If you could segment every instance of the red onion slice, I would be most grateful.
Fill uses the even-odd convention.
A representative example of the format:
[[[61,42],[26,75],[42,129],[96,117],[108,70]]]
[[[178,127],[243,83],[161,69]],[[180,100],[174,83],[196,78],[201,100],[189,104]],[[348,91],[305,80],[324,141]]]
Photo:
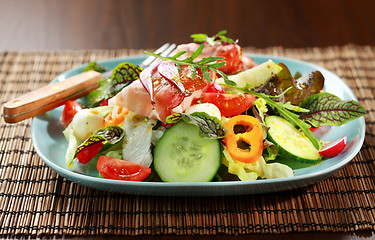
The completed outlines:
[[[178,69],[174,63],[172,62],[162,62],[158,67],[158,71],[162,77],[163,76],[166,79],[171,83],[177,87],[182,93],[185,93],[185,89],[183,85],[180,80],[180,77]]]
[[[140,74],[140,82],[141,82],[143,86],[149,94],[151,99],[151,102],[154,107],[155,103],[154,96],[154,91],[152,77],[152,73],[156,70],[160,63],[161,62],[157,62],[152,64],[151,65],[143,70]]]

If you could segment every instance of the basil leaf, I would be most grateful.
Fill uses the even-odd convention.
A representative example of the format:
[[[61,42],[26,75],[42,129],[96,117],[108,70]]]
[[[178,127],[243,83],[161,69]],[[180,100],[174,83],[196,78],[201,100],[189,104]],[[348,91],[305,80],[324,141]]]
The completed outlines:
[[[222,125],[219,119],[216,118],[211,116],[206,113],[202,112],[196,112],[189,115],[188,114],[178,113],[168,116],[166,120],[168,124],[169,123],[177,123],[181,121],[185,121],[186,123],[193,124],[199,127],[200,131],[199,135],[203,138],[219,139],[225,137],[227,131]]]
[[[78,154],[86,148],[100,142],[107,142],[113,145],[121,141],[123,138],[125,134],[124,130],[120,127],[115,125],[111,126],[108,126],[104,128],[99,130],[92,136],[87,139],[80,145],[77,148],[74,155],[74,158],[76,158]]]
[[[299,118],[310,123],[315,127],[322,125],[328,125],[339,126],[353,120],[365,115],[366,111],[363,106],[359,103],[353,100],[349,101],[343,101],[338,97],[332,94],[328,93],[320,93],[311,96],[307,98],[307,99],[300,103],[300,107],[311,110],[309,113],[302,113]]]

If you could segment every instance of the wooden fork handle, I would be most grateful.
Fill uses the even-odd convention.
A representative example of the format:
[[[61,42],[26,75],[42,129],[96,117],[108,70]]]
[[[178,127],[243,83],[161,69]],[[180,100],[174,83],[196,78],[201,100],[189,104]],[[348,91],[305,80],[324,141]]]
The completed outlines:
[[[86,95],[98,87],[98,82],[104,77],[100,73],[93,71],[89,71],[74,76],[62,81],[51,84],[21,96],[5,104],[3,108],[3,116],[6,123],[14,123],[42,114],[59,106],[64,104],[67,100],[73,100]]]

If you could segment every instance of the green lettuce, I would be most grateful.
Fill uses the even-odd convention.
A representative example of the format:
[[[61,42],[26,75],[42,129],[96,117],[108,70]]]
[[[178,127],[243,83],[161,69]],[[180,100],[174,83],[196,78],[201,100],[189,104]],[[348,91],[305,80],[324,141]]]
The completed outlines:
[[[257,162],[251,163],[244,163],[234,160],[230,155],[226,149],[224,149],[223,152],[224,157],[222,158],[222,162],[228,169],[229,173],[237,176],[242,181],[251,181],[259,179],[257,178],[268,179],[278,178],[293,177],[293,170],[287,165],[275,162],[273,163],[267,163],[262,156]]]

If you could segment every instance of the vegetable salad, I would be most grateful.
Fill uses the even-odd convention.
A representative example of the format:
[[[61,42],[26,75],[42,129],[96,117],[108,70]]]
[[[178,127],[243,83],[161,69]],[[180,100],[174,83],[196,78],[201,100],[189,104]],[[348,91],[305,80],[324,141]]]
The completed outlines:
[[[313,132],[327,126],[338,126],[364,115],[366,111],[358,102],[341,100],[337,96],[323,91],[325,78],[318,70],[302,75],[298,72],[292,75],[286,65],[269,60],[258,65],[250,58],[242,54],[242,50],[237,42],[225,36],[226,31],[222,31],[212,37],[202,34],[192,34],[194,43],[179,45],[174,56],[168,57],[146,52],[159,60],[144,69],[127,62],[119,64],[113,71],[112,76],[99,82],[99,88],[78,101],[70,101],[65,104],[61,119],[65,128],[64,134],[69,144],[66,154],[67,165],[71,168],[95,165],[98,171],[98,177],[128,181],[202,182],[235,180],[240,181],[288,177],[292,177],[294,166],[311,166],[339,154],[346,147],[346,137],[327,143],[320,141]],[[94,70],[105,73],[108,69],[94,62],[88,65],[84,71]]]

